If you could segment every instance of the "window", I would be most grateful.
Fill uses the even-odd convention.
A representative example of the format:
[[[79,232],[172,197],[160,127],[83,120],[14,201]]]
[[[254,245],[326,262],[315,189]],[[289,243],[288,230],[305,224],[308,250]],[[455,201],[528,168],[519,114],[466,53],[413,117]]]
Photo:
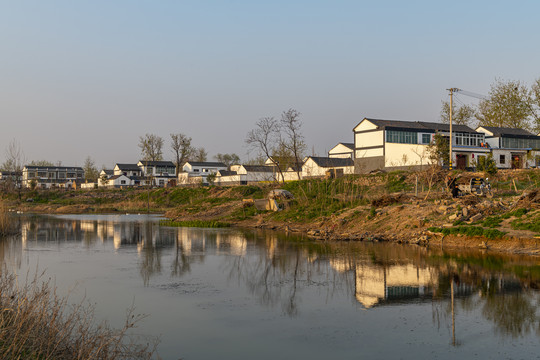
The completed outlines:
[[[199,172],[199,169],[193,169],[193,172]]]
[[[38,177],[43,178],[44,178],[48,175],[46,174],[48,173],[42,171],[38,172]]]
[[[502,140],[502,147],[505,148],[513,148],[526,149],[524,148],[540,149],[540,139],[533,139],[513,138],[509,138],[503,137]]]
[[[386,133],[386,142],[395,143],[417,144],[418,142],[418,136],[416,132],[400,131],[391,130],[387,130]]]
[[[75,176],[75,174],[73,173],[67,173],[67,177],[70,178],[74,178]]]
[[[499,163],[501,164],[505,164],[505,155],[501,154],[499,158]]]
[[[125,180],[121,180],[121,184],[124,185],[126,184],[126,181]]]
[[[28,172],[28,178],[34,178],[36,176],[35,172]]]
[[[422,134],[422,144],[429,144],[431,141],[431,134]]]

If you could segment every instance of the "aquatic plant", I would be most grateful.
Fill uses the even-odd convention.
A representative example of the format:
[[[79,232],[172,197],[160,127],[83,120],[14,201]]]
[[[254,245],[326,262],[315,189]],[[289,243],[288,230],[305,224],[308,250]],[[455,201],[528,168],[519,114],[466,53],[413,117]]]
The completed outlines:
[[[228,223],[216,221],[193,220],[189,221],[179,221],[161,220],[159,224],[160,226],[181,227],[188,227],[211,228],[219,228],[230,227],[230,224]]]
[[[18,227],[16,223],[14,218],[10,215],[7,206],[0,200],[0,236],[3,236],[18,233]]]
[[[68,298],[58,296],[51,280],[43,281],[37,275],[23,285],[19,284],[15,276],[4,271],[0,275],[0,359],[96,359],[103,360],[126,359],[151,359],[157,344],[156,340],[139,344],[126,333],[145,316],[135,313],[133,307],[127,310],[125,325],[119,330],[111,329],[106,323],[94,324],[94,307],[83,303],[74,306],[69,305]]]

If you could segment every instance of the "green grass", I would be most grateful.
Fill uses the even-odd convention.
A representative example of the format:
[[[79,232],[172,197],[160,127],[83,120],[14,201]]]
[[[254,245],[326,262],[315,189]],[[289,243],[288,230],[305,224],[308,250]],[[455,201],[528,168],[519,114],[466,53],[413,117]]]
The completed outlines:
[[[228,223],[216,221],[207,221],[199,220],[185,221],[181,221],[161,220],[159,224],[160,226],[179,227],[188,227],[211,228],[221,228],[230,227],[230,224]]]
[[[528,215],[524,218],[519,218],[512,221],[511,224],[512,228],[518,230],[526,230],[535,232],[540,234],[540,212],[535,213],[537,214],[532,214]]]
[[[462,234],[468,236],[482,236],[490,239],[499,238],[503,237],[506,233],[495,229],[486,229],[482,227],[478,226],[455,226],[457,227],[444,228],[436,227],[432,227],[428,228],[429,231],[441,233],[445,235],[453,235]]]

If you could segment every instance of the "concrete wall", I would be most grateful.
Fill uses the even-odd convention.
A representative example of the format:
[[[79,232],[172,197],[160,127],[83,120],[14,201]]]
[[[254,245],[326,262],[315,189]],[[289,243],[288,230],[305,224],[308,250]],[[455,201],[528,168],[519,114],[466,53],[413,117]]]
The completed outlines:
[[[367,173],[374,170],[383,169],[384,167],[384,156],[377,156],[375,157],[370,157],[356,158],[354,161],[354,173],[358,174]]]
[[[413,144],[386,143],[385,156],[385,167],[397,167],[418,166],[425,165],[430,163],[427,150],[427,145]]]
[[[384,143],[384,130],[378,131],[373,131],[362,133],[355,133],[355,148],[362,148],[367,147],[382,146]]]

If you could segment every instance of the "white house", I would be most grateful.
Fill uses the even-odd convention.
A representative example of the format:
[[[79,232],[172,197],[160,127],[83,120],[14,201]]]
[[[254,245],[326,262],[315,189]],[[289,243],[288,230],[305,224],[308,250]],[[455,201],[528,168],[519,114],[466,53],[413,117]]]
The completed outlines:
[[[354,159],[354,143],[346,143],[340,142],[335,146],[331,149],[330,149],[328,153],[328,157],[333,158],[347,158]]]
[[[517,128],[511,128],[480,126],[475,131],[485,134],[485,140],[492,152],[495,161],[498,168],[517,168],[540,167],[540,137],[526,130]]]
[[[216,174],[215,184],[218,185],[243,185],[242,180],[242,176],[237,173],[237,171],[223,170],[219,170]]]
[[[137,165],[142,171],[143,176],[147,179],[151,178],[155,186],[159,186],[161,187],[169,185],[176,186],[176,166],[170,161],[154,161],[140,160]]]
[[[134,182],[132,179],[125,175],[121,174],[122,175],[114,175],[106,180],[102,179],[98,182],[99,186],[102,187],[110,187],[119,188],[133,186]]]
[[[304,161],[302,168],[302,178],[317,177],[322,177],[327,175],[327,171],[333,172],[335,176],[354,174],[354,162],[351,158],[329,157],[321,157],[309,156]]]
[[[240,177],[241,184],[247,184],[259,182],[270,182],[274,181],[279,178],[279,172],[276,166],[257,165],[231,165],[231,171],[235,171]]]
[[[84,177],[84,170],[80,167],[50,166],[28,166],[28,165],[23,168],[22,181],[24,187],[31,187],[33,183],[38,187],[42,188],[61,187],[70,187],[74,184],[82,184]]]
[[[124,175],[130,177],[140,177],[143,175],[142,170],[137,164],[132,164],[116,163],[113,171],[113,175]]]
[[[201,184],[208,185],[207,176],[211,174],[217,174],[217,172],[223,170],[227,170],[227,166],[223,163],[219,162],[199,162],[189,161],[184,164],[183,168],[183,172],[178,174],[178,185],[192,185]]]
[[[407,169],[413,167],[419,167],[430,163],[428,152],[428,146],[436,133],[449,138],[449,124],[435,123],[414,121],[416,122],[365,118],[353,129],[354,135],[354,151],[355,173],[363,173],[378,169]],[[480,145],[485,142],[484,134],[477,132],[465,125],[453,125],[452,144],[453,144],[452,161],[455,168],[464,168],[471,167],[479,156],[486,156],[491,150]]]

